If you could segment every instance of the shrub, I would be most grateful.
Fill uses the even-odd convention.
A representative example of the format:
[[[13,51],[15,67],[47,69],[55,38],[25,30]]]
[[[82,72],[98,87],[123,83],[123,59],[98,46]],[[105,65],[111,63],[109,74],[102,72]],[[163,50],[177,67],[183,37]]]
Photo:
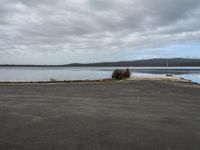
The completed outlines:
[[[112,78],[115,79],[120,80],[124,79],[124,71],[119,69],[115,69],[112,74]]]
[[[112,74],[112,78],[117,80],[121,80],[127,78],[131,77],[130,76],[130,70],[129,69],[123,70],[125,69],[115,69]]]
[[[124,76],[125,78],[129,78],[131,74],[129,69],[127,68],[124,72]]]

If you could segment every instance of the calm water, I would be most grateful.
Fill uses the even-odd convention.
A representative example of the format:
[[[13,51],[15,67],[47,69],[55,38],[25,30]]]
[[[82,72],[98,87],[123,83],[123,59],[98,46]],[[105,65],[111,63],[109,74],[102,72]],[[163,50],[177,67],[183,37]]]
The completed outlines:
[[[111,77],[112,71],[117,68],[127,68],[125,67],[0,67],[0,81],[48,81],[52,78],[56,80],[85,80],[87,79],[92,80],[100,78],[107,78]],[[168,73],[183,77],[183,78],[192,80],[192,81],[200,83],[200,67],[169,67],[171,68],[167,69],[164,67],[133,67],[135,68],[131,68],[132,74],[133,75],[139,76],[154,75],[164,75]]]

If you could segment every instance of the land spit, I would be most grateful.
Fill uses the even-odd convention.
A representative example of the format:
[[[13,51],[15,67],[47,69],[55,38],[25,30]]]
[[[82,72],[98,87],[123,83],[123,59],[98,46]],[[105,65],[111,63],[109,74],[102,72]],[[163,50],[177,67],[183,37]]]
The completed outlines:
[[[200,85],[178,80],[160,79],[155,80],[149,79],[134,80],[130,80],[115,82],[104,82],[60,83],[30,83],[24,84],[18,83],[0,84],[0,150],[95,150],[188,150],[200,150]]]

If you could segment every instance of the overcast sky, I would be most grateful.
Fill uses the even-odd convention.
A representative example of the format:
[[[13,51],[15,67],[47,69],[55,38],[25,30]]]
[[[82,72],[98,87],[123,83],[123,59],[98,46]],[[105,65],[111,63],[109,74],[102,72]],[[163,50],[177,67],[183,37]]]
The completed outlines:
[[[144,59],[159,57],[179,57],[200,58],[200,0],[0,0],[0,64],[58,64],[78,62],[89,62],[110,61]]]

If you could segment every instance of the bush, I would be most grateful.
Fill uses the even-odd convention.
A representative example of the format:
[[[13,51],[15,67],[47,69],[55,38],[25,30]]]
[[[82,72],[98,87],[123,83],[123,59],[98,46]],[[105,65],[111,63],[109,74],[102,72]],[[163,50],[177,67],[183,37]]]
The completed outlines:
[[[112,78],[115,79],[120,80],[124,79],[124,71],[119,69],[115,69],[112,74]]]
[[[112,74],[112,78],[117,80],[121,80],[127,78],[131,77],[130,76],[130,70],[129,69],[123,70],[125,69],[115,69]]]
[[[124,73],[124,77],[127,78],[129,78],[131,74],[129,69],[127,68]]]

